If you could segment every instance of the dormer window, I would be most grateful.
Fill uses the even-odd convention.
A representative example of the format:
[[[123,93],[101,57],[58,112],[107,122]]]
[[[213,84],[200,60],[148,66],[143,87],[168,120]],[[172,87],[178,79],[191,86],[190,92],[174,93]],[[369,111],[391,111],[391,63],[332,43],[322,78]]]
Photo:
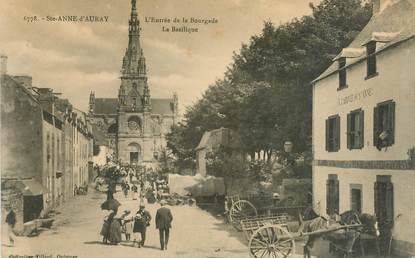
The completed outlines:
[[[338,59],[339,78],[339,90],[345,88],[347,88],[346,71],[346,58],[344,57],[340,57],[342,58]]]
[[[371,41],[366,44],[367,61],[367,75],[366,79],[368,79],[377,75],[376,58],[376,41]]]

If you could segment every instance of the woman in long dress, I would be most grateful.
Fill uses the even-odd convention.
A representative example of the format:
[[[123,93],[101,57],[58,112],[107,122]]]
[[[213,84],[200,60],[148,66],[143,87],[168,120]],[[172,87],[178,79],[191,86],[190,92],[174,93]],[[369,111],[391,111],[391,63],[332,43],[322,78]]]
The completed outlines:
[[[100,233],[103,237],[103,243],[106,244],[110,241],[111,230],[110,229],[117,211],[111,211],[111,213],[107,216],[105,217],[103,225]]]
[[[108,238],[110,223],[108,221],[109,216],[108,215],[104,217],[104,221],[101,229],[100,235],[103,236],[103,240],[102,240],[104,244],[107,244],[108,242]]]
[[[122,217],[116,217],[117,211],[114,211],[114,212],[109,215],[111,216],[112,214],[112,218],[113,218],[110,224],[108,235],[108,239],[112,245],[118,245],[121,241],[121,233]]]

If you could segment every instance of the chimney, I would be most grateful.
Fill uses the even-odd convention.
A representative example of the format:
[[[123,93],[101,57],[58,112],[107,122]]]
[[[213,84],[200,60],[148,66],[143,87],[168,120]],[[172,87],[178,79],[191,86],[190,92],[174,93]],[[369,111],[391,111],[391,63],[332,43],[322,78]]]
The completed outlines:
[[[48,112],[52,114],[56,113],[55,112],[54,108],[55,104],[55,100],[56,98],[53,92],[53,89],[47,88],[37,88],[38,97],[38,101],[40,102],[42,108]]]
[[[1,55],[1,62],[0,75],[6,75],[7,73],[7,58],[9,58],[5,55]]]

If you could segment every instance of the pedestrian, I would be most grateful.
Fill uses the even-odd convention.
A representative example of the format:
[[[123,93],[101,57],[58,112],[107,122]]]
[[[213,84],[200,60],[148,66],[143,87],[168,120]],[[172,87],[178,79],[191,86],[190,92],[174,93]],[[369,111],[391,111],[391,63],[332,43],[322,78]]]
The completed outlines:
[[[133,216],[130,215],[131,212],[128,210],[126,212],[125,210],[126,217],[125,215],[123,227],[124,229],[125,237],[126,241],[130,241],[131,240],[131,236],[133,233],[133,223],[134,219]]]
[[[109,229],[108,239],[112,245],[118,245],[121,241],[121,226],[122,222],[121,222],[123,218],[121,217],[116,216],[117,214],[117,210],[115,210],[108,216],[112,218],[111,221]]]
[[[133,171],[130,167],[129,172],[130,183],[131,182],[133,181],[133,174],[134,176]]]
[[[16,215],[12,207],[11,207],[7,209],[8,213],[6,217],[6,222],[8,226],[8,236],[10,244],[10,246],[14,246],[15,240],[14,228],[16,223]]]
[[[146,209],[145,211],[145,206],[143,202],[141,205],[140,203],[140,207],[136,214],[136,219],[134,223],[134,225],[133,232],[142,234],[141,235],[141,239],[138,243],[137,238],[138,240],[137,235],[135,241],[136,243],[137,241],[139,247],[140,247],[144,246],[146,238],[146,230],[149,225],[152,218],[150,214]]]
[[[100,235],[104,237],[103,238],[102,242],[105,244],[109,243],[108,242],[109,231],[110,223],[108,219],[109,217],[109,215],[108,215],[104,217],[104,221],[100,232]]]
[[[131,188],[131,189],[133,192],[133,200],[137,200],[138,196],[138,188],[134,183],[132,187]]]
[[[130,187],[128,183],[125,183],[123,186],[123,191],[126,199],[128,197],[128,193],[130,189]]]
[[[167,250],[168,243],[169,239],[169,234],[173,217],[170,210],[166,207],[165,206],[167,202],[165,200],[161,200],[160,202],[161,208],[158,209],[156,215],[156,229],[159,229],[160,242],[161,250]]]

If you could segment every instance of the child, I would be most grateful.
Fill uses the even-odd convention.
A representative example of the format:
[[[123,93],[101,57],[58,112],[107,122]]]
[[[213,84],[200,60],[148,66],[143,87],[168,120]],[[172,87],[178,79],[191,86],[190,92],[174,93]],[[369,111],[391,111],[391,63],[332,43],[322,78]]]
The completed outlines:
[[[129,216],[124,218],[124,229],[125,237],[126,241],[130,241],[131,239],[131,235],[133,232],[133,224],[134,218],[131,216]],[[128,211],[128,215],[130,212],[131,211]]]

